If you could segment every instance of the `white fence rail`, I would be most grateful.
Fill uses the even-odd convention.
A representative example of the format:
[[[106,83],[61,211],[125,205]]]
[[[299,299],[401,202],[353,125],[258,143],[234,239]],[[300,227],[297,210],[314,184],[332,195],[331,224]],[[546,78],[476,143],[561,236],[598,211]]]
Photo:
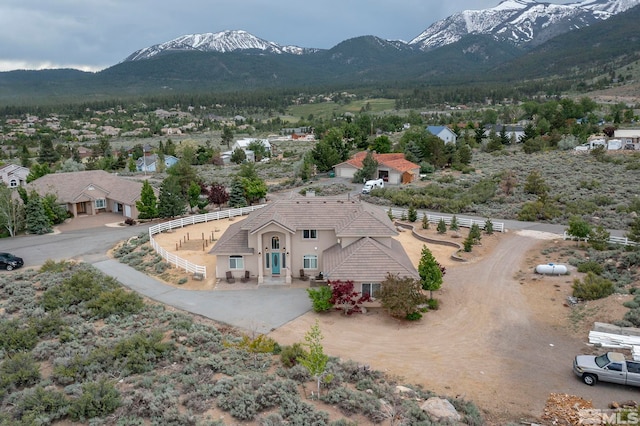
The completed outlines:
[[[461,218],[456,216],[457,226],[469,228],[474,224],[478,225],[480,229],[485,229],[486,220],[480,220]],[[453,216],[444,216],[427,214],[428,223],[435,224],[439,223],[441,219],[442,219],[448,227],[451,223]],[[394,218],[399,218],[408,216],[408,210],[404,209],[391,209],[391,213]],[[504,222],[492,222],[494,232],[505,232]],[[418,221],[422,220],[422,214],[418,213]]]
[[[160,255],[169,263],[188,272],[199,275],[205,280],[207,275],[206,266],[197,265],[169,252],[163,248],[154,240],[153,236],[164,231],[180,228],[190,225],[234,217],[246,215],[266,205],[262,204],[253,206],[241,208],[225,210],[205,214],[189,216],[154,225],[149,228],[150,243],[154,250]]]
[[[610,236],[607,242],[611,244],[614,244],[628,246],[637,246],[640,244],[625,237]],[[569,234],[565,231],[563,234],[563,240],[571,240],[575,241],[577,240],[581,241],[588,242],[589,238],[578,238]]]

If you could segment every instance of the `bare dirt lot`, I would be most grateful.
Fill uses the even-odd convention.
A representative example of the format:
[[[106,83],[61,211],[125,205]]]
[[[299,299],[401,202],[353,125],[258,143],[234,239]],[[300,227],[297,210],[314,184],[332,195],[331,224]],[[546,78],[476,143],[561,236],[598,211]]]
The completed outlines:
[[[579,275],[573,269],[570,276],[540,276],[533,273],[535,265],[559,260],[541,254],[543,248],[571,244],[552,234],[519,231],[483,236],[481,246],[475,247],[464,263],[453,261],[451,255],[455,248],[428,243],[436,259],[447,268],[443,288],[434,295],[440,302],[440,310],[427,312],[422,320],[416,322],[400,321],[391,318],[379,309],[371,309],[365,314],[346,317],[337,312],[322,314],[310,312],[272,332],[271,336],[283,345],[300,342],[316,319],[320,322],[326,353],[346,359],[352,359],[443,395],[465,397],[482,408],[489,423],[499,424],[516,419],[540,419],[546,400],[551,392],[575,394],[593,401],[595,407],[604,408],[610,401],[634,399],[632,388],[602,384],[592,388],[582,384],[571,372],[571,363],[576,354],[594,352],[585,343],[593,321],[611,321],[621,318],[624,311],[619,296],[575,308],[566,307],[565,300],[570,293],[572,280]],[[176,240],[188,231],[190,236],[210,233],[214,228],[223,233],[230,222],[224,220],[214,224],[195,225],[155,238],[168,250],[175,249]],[[417,267],[423,244],[406,231],[397,236]],[[215,260],[200,249],[179,251],[179,255],[215,269]],[[197,289],[214,289],[216,284],[212,278],[203,282],[191,281],[182,287]],[[468,231],[463,229],[457,239],[450,232],[445,238],[460,243]],[[418,230],[432,237],[443,238],[431,230]]]

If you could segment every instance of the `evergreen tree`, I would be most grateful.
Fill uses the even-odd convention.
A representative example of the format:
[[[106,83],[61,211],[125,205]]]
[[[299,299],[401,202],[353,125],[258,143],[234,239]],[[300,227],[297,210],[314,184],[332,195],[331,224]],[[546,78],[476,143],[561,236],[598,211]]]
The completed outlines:
[[[247,158],[246,154],[244,150],[240,148],[236,148],[232,153],[231,158],[230,156],[230,161],[236,164],[240,164],[244,162]]]
[[[145,180],[142,187],[141,192],[140,199],[136,201],[136,207],[138,211],[138,217],[141,219],[152,219],[158,217],[158,206],[157,199],[152,187],[147,180]]]
[[[36,234],[40,235],[52,232],[51,224],[47,215],[41,198],[34,190],[29,194],[29,198],[25,207],[26,223],[25,230],[31,234]]]
[[[358,183],[373,179],[374,179],[377,173],[378,169],[378,163],[373,156],[372,152],[368,152],[362,162],[362,168],[357,171],[354,175],[353,182]]]
[[[449,228],[449,229],[453,231],[457,231],[459,230],[459,226],[456,215],[453,215]]]
[[[48,137],[44,137],[40,143],[40,147],[38,159],[38,163],[49,166],[58,161],[59,157],[59,153],[54,149],[52,140]]]
[[[191,213],[192,211],[193,213],[193,208],[197,206],[198,206],[200,199],[201,192],[201,188],[199,184],[195,182],[192,182],[188,189],[188,201]]]
[[[481,231],[479,226],[477,223],[473,223],[471,226],[468,236],[472,239],[473,244],[479,244],[479,243],[481,239]]]
[[[418,216],[416,208],[412,205],[410,207],[409,205],[407,216],[409,222],[414,222],[416,221]]]
[[[229,147],[230,149],[231,141],[233,140],[234,134],[232,129],[228,126],[224,126],[223,128],[222,135],[222,143],[226,145],[228,149]]]
[[[422,219],[422,228],[425,229],[429,229],[429,224],[428,217],[426,213],[424,213]]]
[[[421,254],[421,256],[418,267],[418,272],[420,276],[421,289],[430,291],[430,299],[432,299],[432,292],[441,288],[443,281],[443,272],[442,268],[436,260],[430,250],[424,244]]]
[[[158,215],[162,218],[172,218],[184,214],[186,209],[186,199],[182,192],[178,178],[175,176],[168,176],[162,183],[158,200]]]
[[[441,218],[440,221],[439,221],[436,229],[439,234],[445,234],[447,229],[446,224],[443,218]]]
[[[491,219],[487,218],[485,222],[484,230],[487,235],[492,235],[494,231],[493,226]]]
[[[460,163],[465,165],[469,165],[471,163],[472,157],[472,151],[469,145],[467,144],[463,144],[458,150],[458,158]]]
[[[244,190],[241,178],[237,177],[232,181],[230,189],[228,205],[233,208],[239,208],[247,206],[247,201],[245,197]]]

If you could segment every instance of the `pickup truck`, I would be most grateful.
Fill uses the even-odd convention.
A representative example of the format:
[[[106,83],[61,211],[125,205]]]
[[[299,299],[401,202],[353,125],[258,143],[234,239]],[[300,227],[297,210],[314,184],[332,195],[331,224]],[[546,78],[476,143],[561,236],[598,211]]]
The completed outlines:
[[[623,354],[615,352],[609,352],[598,356],[580,355],[575,357],[573,365],[573,370],[576,375],[582,379],[584,383],[591,386],[595,385],[598,381],[629,385],[634,386],[640,386],[640,362],[630,361],[626,360]]]

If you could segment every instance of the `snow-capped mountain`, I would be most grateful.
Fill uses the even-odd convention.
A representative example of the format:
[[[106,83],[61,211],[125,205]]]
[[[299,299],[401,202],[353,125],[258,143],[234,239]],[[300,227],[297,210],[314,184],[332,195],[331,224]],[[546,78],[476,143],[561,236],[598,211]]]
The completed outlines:
[[[238,30],[213,33],[195,34],[182,36],[164,43],[155,45],[138,50],[125,59],[125,61],[132,61],[144,59],[148,59],[160,53],[170,51],[183,50],[211,52],[231,52],[241,50],[258,50],[270,53],[279,54],[287,53],[292,54],[301,54],[314,50],[293,46],[281,46],[276,43],[267,41],[257,37],[245,31]]]
[[[555,4],[530,0],[505,0],[493,8],[481,10],[465,10],[433,24],[422,33],[408,43],[426,51],[459,41],[463,37],[470,34],[478,34],[491,35],[498,40],[507,41],[520,46],[526,45],[535,46],[563,33],[590,25],[596,22],[607,19],[640,4],[640,0],[588,0],[567,4]]]

